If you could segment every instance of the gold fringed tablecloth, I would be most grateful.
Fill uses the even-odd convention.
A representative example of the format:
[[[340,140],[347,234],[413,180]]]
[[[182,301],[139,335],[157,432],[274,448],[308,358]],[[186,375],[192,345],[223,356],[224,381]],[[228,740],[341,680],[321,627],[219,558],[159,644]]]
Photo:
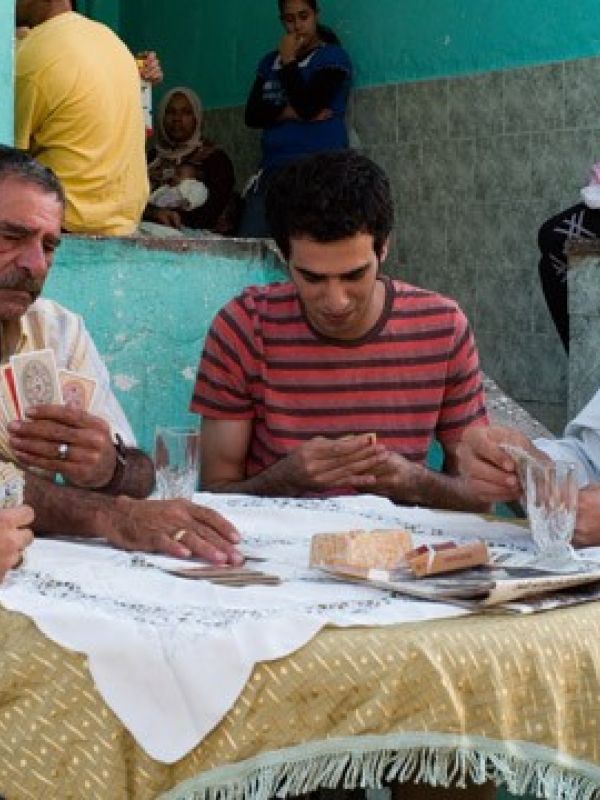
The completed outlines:
[[[152,760],[138,746],[95,690],[83,656],[66,650],[45,638],[28,618],[0,609],[0,793],[10,800],[130,800],[211,798],[267,800],[278,789],[296,794],[325,784],[372,785],[393,775],[439,783],[465,772],[482,781],[486,774],[507,784],[513,792],[540,789],[546,797],[590,798],[600,793],[600,602],[531,616],[483,615],[378,628],[325,629],[298,652],[276,661],[257,665],[238,700],[220,724],[187,756],[170,767]]]

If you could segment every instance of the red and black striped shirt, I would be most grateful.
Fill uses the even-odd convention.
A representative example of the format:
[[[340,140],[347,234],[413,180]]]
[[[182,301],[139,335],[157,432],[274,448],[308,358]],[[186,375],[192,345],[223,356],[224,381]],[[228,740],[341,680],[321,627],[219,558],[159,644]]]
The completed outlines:
[[[453,300],[402,282],[384,278],[387,296],[380,319],[370,332],[357,341],[334,341],[319,335],[307,322],[294,285],[288,282],[250,288],[224,306],[215,318],[207,335],[190,409],[212,419],[254,419],[253,432],[247,458],[247,478],[258,473],[307,440],[318,435],[336,437],[351,433],[376,432],[378,441],[413,461],[423,463],[434,437],[444,444],[459,440],[466,426],[488,422],[476,347],[466,316]]]

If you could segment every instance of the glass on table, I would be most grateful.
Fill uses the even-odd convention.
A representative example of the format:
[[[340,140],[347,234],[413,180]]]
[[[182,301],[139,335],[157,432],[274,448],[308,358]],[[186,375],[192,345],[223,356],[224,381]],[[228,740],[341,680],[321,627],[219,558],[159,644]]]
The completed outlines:
[[[545,462],[529,460],[526,467],[526,504],[531,533],[541,559],[540,567],[557,568],[574,562],[575,554],[571,544],[574,532],[577,507],[578,490],[575,464],[565,461]]]
[[[184,498],[191,500],[196,489],[199,476],[200,454],[200,432],[193,428],[165,426],[157,426],[155,433],[154,456],[154,463],[156,474],[156,496],[160,499]]]

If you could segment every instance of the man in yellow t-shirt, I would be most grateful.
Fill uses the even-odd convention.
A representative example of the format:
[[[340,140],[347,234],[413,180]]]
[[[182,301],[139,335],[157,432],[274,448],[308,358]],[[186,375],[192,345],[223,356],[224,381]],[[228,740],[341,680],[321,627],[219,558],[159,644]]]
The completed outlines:
[[[133,56],[117,36],[107,27],[73,12],[71,0],[16,0],[16,25],[31,28],[27,36],[18,42],[16,58],[15,145],[30,153],[55,172],[64,187],[67,200],[64,227],[68,232],[107,235],[127,235],[134,232],[147,202],[148,188],[145,154],[145,129],[140,97],[140,76]]]

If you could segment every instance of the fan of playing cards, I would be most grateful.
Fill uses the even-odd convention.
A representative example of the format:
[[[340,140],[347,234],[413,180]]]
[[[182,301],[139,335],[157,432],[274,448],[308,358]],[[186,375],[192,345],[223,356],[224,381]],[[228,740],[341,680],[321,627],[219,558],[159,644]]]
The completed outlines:
[[[96,380],[65,369],[57,369],[53,349],[43,349],[11,356],[10,363],[0,366],[0,411],[5,425],[14,420],[23,418],[31,407],[44,404],[59,404],[86,411],[90,408],[96,387]]]

